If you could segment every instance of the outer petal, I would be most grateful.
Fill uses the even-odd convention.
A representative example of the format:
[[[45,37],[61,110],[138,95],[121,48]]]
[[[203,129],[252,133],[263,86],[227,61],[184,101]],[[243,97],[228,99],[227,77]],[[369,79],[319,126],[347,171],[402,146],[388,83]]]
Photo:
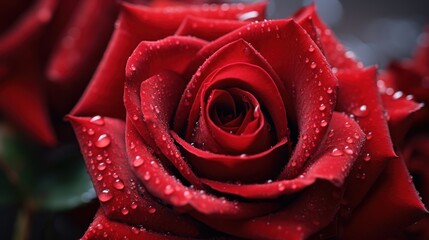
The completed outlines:
[[[250,203],[233,200],[228,200],[224,198],[220,198],[201,190],[186,186],[168,171],[159,159],[152,154],[139,137],[139,134],[132,124],[128,123],[127,128],[127,135],[128,157],[130,164],[134,166],[136,175],[142,180],[145,186],[152,195],[160,199],[166,203],[173,206],[179,210],[190,212],[197,212],[208,216],[208,217],[240,219],[248,218],[252,216],[259,216],[274,211],[279,208],[280,203],[264,202]],[[134,159],[138,159],[137,165]]]
[[[321,43],[322,48],[331,66],[340,69],[353,69],[362,68],[363,64],[354,58],[354,54],[350,51],[347,51],[341,43],[337,40],[335,36],[332,32],[325,24],[318,15],[315,8],[315,4],[311,4],[311,5],[304,7],[296,12],[293,17],[295,19],[301,24],[317,43],[317,41],[314,37],[314,32],[316,32]],[[305,23],[305,19],[308,19],[314,23],[312,24]]]
[[[170,232],[180,236],[196,236],[201,235],[200,226],[184,215],[178,213],[162,205],[151,196],[140,183],[131,170],[127,159],[125,143],[125,125],[123,121],[109,118],[102,118],[97,116],[91,119],[89,118],[68,117],[71,121],[83,152],[88,171],[95,188],[103,210],[106,215],[111,219],[133,225],[141,225],[154,231],[163,233]]]
[[[4,74],[0,74],[0,108],[5,114],[5,116],[12,120],[16,124],[30,134],[34,138],[46,145],[51,146],[55,145],[56,139],[54,132],[52,128],[46,103],[43,90],[41,86],[42,79],[38,63],[34,52],[28,50],[22,59],[12,62],[11,66],[6,66]]]
[[[345,225],[342,234],[342,238],[347,239],[383,239],[394,234],[396,229],[399,231],[410,225],[418,220],[427,213],[426,209],[419,198],[411,180],[403,160],[399,158],[389,162],[386,168],[380,176],[376,184],[371,190],[370,194],[365,198],[364,203],[360,206],[358,210],[353,213],[353,217]]]
[[[364,134],[360,129],[359,125],[349,118],[342,114],[334,113],[333,118],[328,129],[329,133],[322,142],[317,153],[312,158],[303,174],[297,178],[289,180],[276,181],[263,184],[232,184],[224,183],[203,179],[203,182],[215,190],[228,194],[232,194],[246,198],[259,198],[263,199],[270,198],[275,198],[287,194],[292,194],[300,191],[312,185],[318,180],[324,180],[338,187],[342,186],[356,159],[364,142]],[[351,138],[354,139],[353,143],[348,143],[346,140]],[[347,123],[352,125],[348,127],[343,127]]]
[[[244,4],[235,4],[229,5],[229,11],[223,11],[220,5],[211,5],[179,7],[163,8],[150,8],[124,3],[118,22],[118,26],[114,33],[107,49],[105,55],[85,93],[72,112],[76,115],[92,115],[98,113],[106,116],[119,117],[123,117],[125,112],[123,107],[122,98],[122,90],[125,78],[123,72],[127,59],[141,40],[157,40],[173,34],[184,18],[189,15],[196,16],[201,16],[209,18],[215,18],[236,19],[240,14],[252,11],[257,11],[261,17],[262,13],[265,9],[267,3]],[[110,102],[105,102],[107,98]]]
[[[192,36],[209,41],[215,40],[215,39],[220,37],[234,30],[247,24],[247,22],[238,21],[230,20],[218,20],[196,17],[186,17],[183,21],[177,30],[175,35],[184,36]]]
[[[237,39],[242,38],[251,44],[268,62],[283,82],[292,103],[293,109],[288,109],[287,113],[297,117],[290,122],[297,123],[299,138],[294,152],[287,166],[280,175],[280,179],[293,178],[299,175],[308,157],[316,151],[315,146],[319,145],[326,131],[326,127],[331,117],[335,102],[336,89],[337,81],[319,48],[309,48],[316,45],[304,30],[292,20],[280,20],[278,21],[267,21],[250,24],[220,38],[201,49],[199,53],[201,59],[205,59],[226,44]],[[305,152],[302,150],[304,145],[308,146]]]
[[[286,239],[295,240],[302,239],[307,239],[312,235],[318,232],[334,220],[340,201],[341,191],[332,185],[324,182],[319,182],[306,190],[295,198],[293,202],[288,203],[284,208],[274,213],[260,217],[252,218],[238,221],[230,220],[208,219],[203,215],[194,215],[199,219],[217,230],[228,233],[235,236],[248,239],[277,239],[281,240]]]
[[[144,226],[130,226],[120,222],[111,221],[105,215],[102,210],[99,210],[84,236],[83,235],[82,240],[103,239],[132,239],[141,240],[171,240],[188,239],[186,238],[177,237],[165,234],[159,234],[151,232],[146,230]]]
[[[26,14],[13,25],[4,33],[0,37],[0,58],[5,58],[10,55],[16,53],[18,49],[33,39],[44,26],[48,23],[52,16],[54,10],[57,4],[57,0],[38,0],[28,11]]]
[[[340,71],[337,75],[340,84],[339,91],[337,110],[342,111],[354,116],[365,133],[367,140],[360,156],[351,174],[354,177],[350,177],[345,197],[346,208],[354,208],[365,196],[368,191],[382,172],[388,160],[396,157],[391,140],[381,101],[376,84],[376,68],[365,69],[349,71]]]
[[[397,92],[392,95],[386,94],[386,92],[381,94],[383,105],[386,109],[390,132],[391,133],[393,142],[400,143],[403,139],[411,124],[414,119],[410,116],[419,110],[424,106],[421,102],[420,104],[407,97],[402,97],[402,92]]]
[[[62,28],[63,31],[50,57],[46,71],[46,75],[51,82],[51,94],[54,99],[53,103],[56,104],[58,109],[67,109],[68,112],[72,106],[79,99],[77,98],[82,93],[98,64],[101,58],[113,31],[114,23],[118,14],[119,6],[116,0],[88,0],[79,2],[70,19],[67,26]],[[57,99],[61,95],[61,102]]]

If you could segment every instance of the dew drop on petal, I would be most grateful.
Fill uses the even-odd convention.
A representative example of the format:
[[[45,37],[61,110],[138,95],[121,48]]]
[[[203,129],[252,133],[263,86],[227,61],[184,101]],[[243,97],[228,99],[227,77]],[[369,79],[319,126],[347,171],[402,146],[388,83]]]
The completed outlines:
[[[116,179],[114,183],[113,184],[114,188],[115,188],[119,190],[125,189],[124,188],[124,184],[120,179]]]
[[[156,208],[152,207],[149,207],[148,211],[150,214],[154,214],[156,212]]]
[[[322,120],[320,123],[320,126],[323,127],[327,126],[327,124],[328,124],[326,120]]]
[[[101,171],[105,170],[107,166],[106,165],[104,162],[103,162],[99,163],[99,165],[97,167],[97,169]]]
[[[314,49],[313,45],[310,45],[308,51],[310,52],[314,52],[315,48]]]
[[[164,190],[164,194],[169,195],[173,193],[174,191],[173,187],[170,185],[166,185],[165,189]]]
[[[124,207],[124,208],[121,209],[121,213],[124,215],[126,215],[130,212],[129,211],[128,209]]]
[[[373,133],[372,132],[368,132],[366,136],[367,141],[368,140],[371,140],[373,136]]]
[[[312,69],[315,69],[317,66],[318,65],[314,62],[313,61],[310,65],[311,70]]]
[[[402,91],[398,91],[394,93],[392,97],[392,98],[396,100],[397,99],[401,98],[403,96],[403,92]]]
[[[106,202],[112,199],[113,197],[113,196],[109,189],[104,189],[98,196],[99,200],[102,202]]]
[[[333,148],[331,152],[331,155],[334,156],[342,156],[343,154],[343,152],[337,148]]]
[[[352,149],[348,146],[344,147],[344,152],[350,155],[352,155],[354,153]]]
[[[134,158],[133,162],[133,166],[136,167],[138,167],[142,165],[144,163],[143,159],[139,156],[138,155]]]
[[[101,134],[98,139],[95,143],[95,146],[99,148],[104,148],[110,145],[111,141],[111,140],[108,134]]]
[[[322,103],[321,105],[320,103],[319,109],[320,111],[324,111],[326,109],[326,105]]]
[[[87,132],[89,136],[90,134],[90,136],[94,135],[95,132],[94,131],[92,128],[89,128]]]
[[[97,125],[101,126],[105,124],[103,117],[99,116],[101,115],[97,115],[93,117],[90,120],[90,122],[96,125]]]
[[[133,209],[136,209],[138,205],[137,204],[136,202],[132,202],[130,206],[132,210]]]
[[[352,111],[353,114],[358,117],[365,117],[369,115],[369,110],[367,106],[368,105],[362,105],[358,107],[357,107],[354,109]]]
[[[369,161],[371,160],[371,157],[369,153],[366,153],[365,157],[364,155],[364,161],[368,162]]]

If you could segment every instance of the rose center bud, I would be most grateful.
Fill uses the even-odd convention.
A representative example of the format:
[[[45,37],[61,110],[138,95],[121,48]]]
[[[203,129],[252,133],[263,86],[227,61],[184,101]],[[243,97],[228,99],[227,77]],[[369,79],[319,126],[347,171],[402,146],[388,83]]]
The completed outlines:
[[[269,115],[263,113],[263,108],[253,94],[248,91],[238,88],[227,88],[225,89],[216,89],[206,92],[208,96],[202,106],[199,126],[195,127],[191,139],[195,146],[201,149],[216,153],[234,155],[253,154],[261,152],[268,149],[275,144],[276,140],[275,132],[271,128]],[[211,134],[209,138],[207,134]]]
[[[209,120],[213,122],[217,127],[230,134],[241,135],[254,132],[260,123],[260,118],[264,117],[260,111],[260,107],[256,99],[248,92],[238,89],[219,90],[215,89],[211,94],[209,98],[208,107],[210,118]]]

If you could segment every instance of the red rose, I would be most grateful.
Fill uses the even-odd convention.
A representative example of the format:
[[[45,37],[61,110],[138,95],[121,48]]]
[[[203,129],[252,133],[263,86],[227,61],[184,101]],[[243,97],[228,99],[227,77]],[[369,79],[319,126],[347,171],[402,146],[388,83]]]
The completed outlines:
[[[98,0],[75,1],[71,0],[42,0],[32,1],[21,0],[17,1],[2,1],[0,7],[0,109],[6,118],[20,127],[41,143],[52,146],[56,141],[49,115],[55,115],[54,119],[61,118],[75,103],[89,80],[103,53],[114,27],[114,22],[117,16],[119,6],[115,0],[102,1]]]
[[[346,239],[371,239],[386,238],[419,219],[425,212],[402,160],[397,158],[393,149],[379,93],[376,84],[376,68],[365,68],[349,56],[314,12],[313,6],[302,9],[291,19],[246,23],[233,20],[261,15],[262,5],[227,5],[180,8],[148,9],[124,3],[119,23],[104,59],[84,97],[70,118],[76,133],[101,205],[99,212],[83,239],[109,238],[160,239],[183,237],[229,236],[258,239],[297,239],[338,237]],[[158,26],[158,30],[148,31],[152,26]]]
[[[383,73],[379,82],[380,90],[383,96],[383,100],[390,117],[389,123],[395,131],[395,125],[402,125],[402,131],[396,131],[398,137],[397,145],[416,183],[416,186],[420,193],[423,201],[426,205],[429,204],[429,178],[427,165],[429,164],[429,128],[428,128],[429,114],[429,28],[425,28],[427,32],[423,33],[414,55],[412,59],[392,62]],[[429,227],[429,218],[426,217],[408,229],[403,235],[404,239],[427,239],[429,236],[428,225]],[[410,112],[414,112],[419,107],[423,108],[404,120]],[[413,103],[410,98],[422,103],[420,104]],[[409,127],[404,128],[404,121]]]

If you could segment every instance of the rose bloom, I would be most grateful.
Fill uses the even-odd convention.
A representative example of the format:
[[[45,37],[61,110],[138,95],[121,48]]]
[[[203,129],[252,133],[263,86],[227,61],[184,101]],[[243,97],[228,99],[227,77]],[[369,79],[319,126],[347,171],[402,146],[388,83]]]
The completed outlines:
[[[423,108],[415,113],[408,119],[407,123],[411,127],[405,131],[401,131],[401,136],[405,135],[405,137],[400,137],[398,143],[399,148],[414,179],[417,188],[421,194],[424,203],[429,205],[429,177],[428,173],[429,155],[429,125],[428,127],[429,116],[429,27],[426,27],[425,32],[421,35],[419,43],[412,58],[400,61],[393,61],[382,74],[379,82],[380,88],[383,98],[388,99],[394,98],[391,105],[395,104],[395,102],[403,102],[403,99],[414,99],[418,102],[422,103]],[[404,234],[404,238],[425,239],[429,239],[429,218],[426,217],[410,228]],[[398,111],[388,111],[395,115]],[[394,93],[393,89],[399,90]]]
[[[118,12],[119,6],[115,0],[102,1],[96,0],[81,1],[67,0],[58,1],[54,0],[18,0],[16,1],[1,1],[0,6],[0,110],[5,118],[20,128],[39,143],[46,145],[54,145],[57,139],[54,133],[52,120],[57,120],[54,125],[59,127],[63,115],[68,112],[78,99],[94,71],[110,38]]]
[[[381,97],[376,84],[376,67],[365,68],[346,51],[317,15],[313,5],[301,9],[291,19],[247,22],[263,18],[265,3],[152,8],[123,3],[118,24],[102,61],[84,95],[69,117],[74,128],[101,206],[83,239],[111,238],[146,239],[216,238],[285,239],[329,238],[356,239],[382,239],[396,234],[425,215],[426,211],[415,190],[404,162],[394,152]]]

